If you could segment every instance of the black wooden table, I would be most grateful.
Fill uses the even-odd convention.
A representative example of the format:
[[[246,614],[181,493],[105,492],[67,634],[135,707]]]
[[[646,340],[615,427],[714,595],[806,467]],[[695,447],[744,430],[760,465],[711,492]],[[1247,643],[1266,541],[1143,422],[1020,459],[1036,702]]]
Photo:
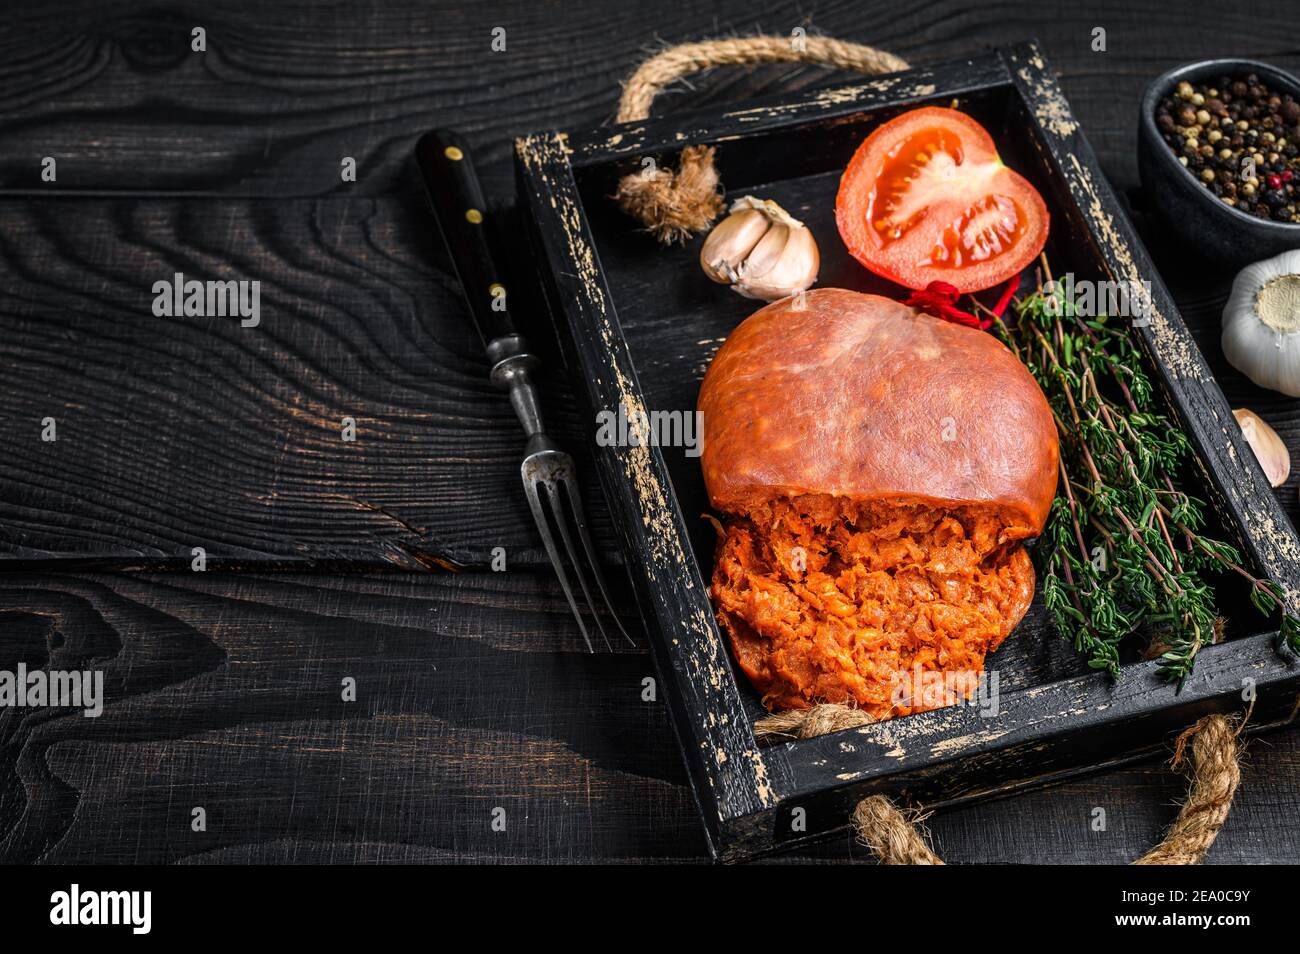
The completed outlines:
[[[98,720],[57,710],[0,709],[0,860],[50,862],[696,860],[705,847],[662,700],[643,699],[652,666],[643,650],[588,655],[530,528],[516,473],[522,442],[506,403],[494,391],[421,197],[409,150],[430,125],[458,126],[477,147],[487,189],[500,209],[512,198],[511,138],[539,127],[589,127],[611,117],[621,81],[646,53],[669,41],[801,27],[885,47],[916,63],[940,61],[1037,35],[1114,184],[1126,194],[1153,254],[1233,404],[1259,410],[1300,454],[1298,403],[1254,388],[1222,361],[1216,330],[1230,275],[1175,246],[1145,208],[1136,178],[1135,113],[1144,83],[1173,64],[1214,55],[1248,55],[1300,69],[1300,8],[1288,3],[1166,5],[1129,0],[1063,4],[856,3],[446,3],[104,4],[57,1],[10,11],[0,32],[0,434],[0,667],[102,668],[109,704]],[[952,861],[1127,861],[1157,840],[1186,784],[1156,762],[1112,769],[1054,787],[931,817],[939,852]],[[1300,736],[1288,729],[1252,741],[1234,810],[1210,862],[1300,860]],[[178,271],[195,278],[262,281],[262,323],[154,317],[152,285]],[[686,110],[839,79],[822,69],[788,67],[718,72],[662,98],[657,110]],[[570,410],[565,382],[549,379],[548,409],[565,444],[581,447],[590,429]],[[846,835],[811,855],[835,862],[868,858]],[[1299,514],[1296,477],[1277,493],[1294,520]],[[599,497],[589,485],[593,523],[608,526]],[[636,633],[629,591],[617,594]],[[58,440],[40,439],[50,417]]]

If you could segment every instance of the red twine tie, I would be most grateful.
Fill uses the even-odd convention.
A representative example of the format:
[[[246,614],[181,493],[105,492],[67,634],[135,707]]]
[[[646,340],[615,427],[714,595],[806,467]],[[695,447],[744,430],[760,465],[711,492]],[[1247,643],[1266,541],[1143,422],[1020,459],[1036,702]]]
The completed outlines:
[[[986,331],[993,323],[992,318],[982,318],[956,307],[960,292],[954,285],[942,281],[931,281],[924,291],[914,291],[905,304],[923,312],[950,322]],[[1017,274],[1009,280],[992,311],[997,317],[1001,317],[1020,283],[1020,279]]]

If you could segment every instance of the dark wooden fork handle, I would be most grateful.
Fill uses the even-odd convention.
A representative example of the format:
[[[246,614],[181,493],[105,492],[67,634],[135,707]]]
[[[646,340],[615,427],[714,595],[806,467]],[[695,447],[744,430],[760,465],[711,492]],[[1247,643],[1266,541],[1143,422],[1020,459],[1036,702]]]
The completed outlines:
[[[508,292],[493,231],[480,184],[468,146],[455,132],[437,129],[421,137],[416,146],[416,158],[438,227],[461,284],[471,315],[486,348],[491,365],[490,379],[497,387],[509,393],[512,406],[530,441],[530,451],[535,439],[544,439],[540,404],[533,376],[540,363],[517,330],[508,308]]]

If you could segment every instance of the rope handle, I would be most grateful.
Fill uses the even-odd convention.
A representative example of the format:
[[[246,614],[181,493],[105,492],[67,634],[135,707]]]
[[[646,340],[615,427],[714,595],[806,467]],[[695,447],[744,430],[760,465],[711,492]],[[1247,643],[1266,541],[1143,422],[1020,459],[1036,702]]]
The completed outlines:
[[[1212,713],[1178,735],[1170,764],[1176,771],[1187,765],[1186,748],[1191,743],[1191,788],[1162,842],[1132,863],[1136,865],[1198,864],[1215,840],[1225,822],[1240,782],[1241,724],[1236,718]],[[859,839],[874,852],[882,863],[900,865],[943,865],[942,859],[933,851],[918,827],[920,815],[908,816],[884,795],[871,795],[859,802],[851,817]],[[781,737],[810,738],[832,731],[858,727],[875,721],[859,710],[842,705],[824,704],[807,710],[786,712],[760,720],[755,726],[758,739]]]
[[[654,100],[667,86],[689,74],[719,66],[798,62],[822,65],[867,74],[908,70],[905,59],[873,47],[827,36],[758,36],[685,43],[670,47],[641,63],[624,87],[616,118],[620,124],[647,119]],[[1205,717],[1177,737],[1171,768],[1183,768],[1187,744],[1192,744],[1190,792],[1163,841],[1133,864],[1197,864],[1213,843],[1225,821],[1240,780],[1240,729],[1235,719],[1216,714]],[[664,244],[681,241],[711,225],[723,208],[712,146],[692,145],[682,149],[677,172],[654,168],[622,177],[614,197],[622,209],[639,220]],[[917,828],[918,818],[909,818],[884,796],[872,795],[858,803],[852,821],[860,839],[886,864],[943,864]],[[829,704],[770,716],[755,724],[758,738],[788,737],[811,738],[831,731],[862,726],[872,721],[866,714],[846,706]]]
[[[910,68],[905,59],[868,45],[822,36],[758,36],[677,44],[649,58],[630,77],[619,100],[618,122],[638,122],[650,116],[650,107],[660,92],[686,75],[718,66],[750,66],[780,62],[806,62],[861,73],[893,73]],[[1176,769],[1185,766],[1187,744],[1191,743],[1192,786],[1164,840],[1133,864],[1199,864],[1223,826],[1242,776],[1238,721],[1229,716],[1209,715],[1179,735],[1170,766]],[[711,225],[724,207],[712,146],[689,146],[683,149],[676,174],[662,168],[624,175],[613,197],[624,211],[639,220],[664,244],[681,241]],[[917,828],[918,818],[910,819],[883,795],[869,795],[853,809],[853,824],[860,839],[886,864],[943,864]],[[872,719],[853,707],[826,705],[769,716],[754,726],[758,738],[790,737],[807,738],[868,724]]]
[[[654,100],[669,85],[687,75],[718,66],[802,62],[867,74],[908,70],[909,64],[897,55],[866,45],[823,36],[758,36],[685,43],[670,47],[643,62],[626,83],[615,119],[622,124],[647,119]],[[1213,843],[1225,821],[1240,780],[1240,729],[1235,719],[1216,714],[1205,717],[1177,737],[1171,768],[1183,768],[1187,744],[1191,743],[1192,786],[1164,840],[1133,864],[1197,864]],[[622,209],[639,220],[664,244],[681,241],[711,225],[723,208],[712,146],[692,145],[682,149],[677,172],[654,168],[622,177],[614,197]],[[918,818],[909,818],[884,796],[874,795],[862,800],[853,811],[853,823],[860,839],[886,864],[943,864],[917,828]],[[865,725],[873,721],[861,711],[846,706],[829,704],[773,715],[755,724],[758,739],[781,737],[810,738],[833,731]]]
[[[718,66],[802,62],[868,74],[908,70],[907,60],[867,45],[820,36],[758,36],[682,43],[664,50],[642,63],[624,86],[616,118],[619,124],[647,119],[654,100],[663,89],[686,75]],[[682,240],[710,226],[724,207],[719,188],[719,178],[714,162],[715,147],[691,144],[682,150],[678,170],[652,169],[626,175],[620,181],[614,198],[622,209],[639,220],[663,245]]]

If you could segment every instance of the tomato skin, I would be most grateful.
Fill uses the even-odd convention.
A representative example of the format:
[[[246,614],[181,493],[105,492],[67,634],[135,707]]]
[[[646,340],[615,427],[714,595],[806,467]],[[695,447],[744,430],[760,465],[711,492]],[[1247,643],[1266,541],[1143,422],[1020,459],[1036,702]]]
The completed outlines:
[[[842,176],[836,200],[837,227],[851,255],[872,272],[912,289],[924,289],[931,281],[947,281],[963,293],[994,287],[1020,272],[1038,256],[1046,241],[1050,217],[1042,197],[1029,182],[1001,162],[991,135],[971,117],[952,109],[926,106],[900,115],[874,130],[860,145]]]

